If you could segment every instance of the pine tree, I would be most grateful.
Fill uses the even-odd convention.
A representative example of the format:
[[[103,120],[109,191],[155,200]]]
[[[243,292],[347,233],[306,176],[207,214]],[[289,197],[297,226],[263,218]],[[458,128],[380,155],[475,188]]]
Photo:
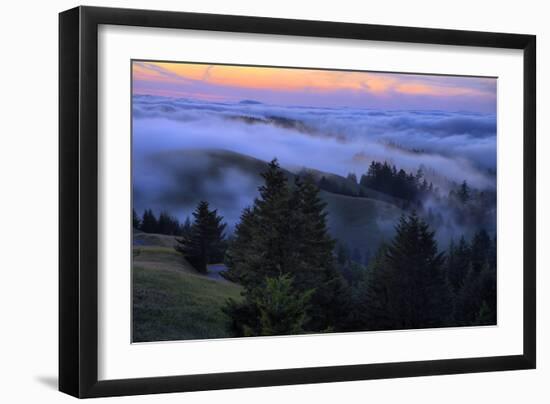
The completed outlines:
[[[429,186],[427,180],[424,178],[421,184],[421,188],[420,189],[422,193],[426,193],[431,191]],[[430,184],[431,186],[431,183]]]
[[[426,223],[413,213],[406,218],[402,216],[396,228],[396,235],[383,254],[378,256],[365,291],[366,298],[364,310],[368,317],[367,327],[373,329],[399,329],[432,327],[448,325],[451,317],[450,295],[444,276],[444,256],[438,250],[434,235]]]
[[[253,253],[247,257],[240,253],[243,258],[237,272],[247,272],[253,274],[249,276],[253,286],[257,286],[258,278],[262,280],[266,277],[276,277],[285,273],[291,273],[293,268],[293,256],[291,252],[292,236],[298,238],[297,234],[292,233],[293,222],[291,217],[290,204],[291,195],[287,180],[276,159],[268,163],[268,169],[261,175],[265,182],[259,189],[259,197],[255,201],[251,211],[254,215],[254,219],[249,221],[252,227],[247,230],[253,233],[247,251]],[[238,231],[237,238],[241,235]]]
[[[331,185],[325,176],[322,176],[320,180],[319,181],[319,187],[324,190],[329,191],[333,190]]]
[[[447,275],[450,286],[453,292],[456,294],[462,286],[470,267],[470,257],[471,253],[470,248],[463,235],[456,247],[452,242],[449,248],[447,260]]]
[[[158,230],[158,222],[156,217],[151,209],[146,209],[143,214],[141,224],[141,230],[146,233],[156,233]]]
[[[460,186],[456,194],[459,200],[463,203],[465,203],[470,200],[471,192],[466,180],[464,180]]]
[[[287,239],[289,232],[291,220],[290,215],[290,193],[286,177],[280,168],[277,161],[273,160],[268,165],[266,171],[262,173],[264,184],[259,187],[259,196],[254,202],[253,206],[245,209],[242,214],[240,222],[236,225],[234,239],[227,252],[225,261],[228,268],[225,274],[227,279],[240,283],[244,288],[243,296],[245,301],[238,303],[230,299],[223,311],[232,319],[231,326],[233,333],[240,336],[260,331],[258,297],[265,288],[265,282],[267,278],[276,278],[284,274],[290,273]]]
[[[473,269],[477,272],[480,272],[484,265],[489,263],[492,258],[491,256],[493,248],[491,239],[486,231],[482,229],[475,234],[472,240],[471,249],[471,257]]]
[[[346,245],[340,242],[337,246],[336,253],[336,260],[340,267],[344,267],[348,265],[350,260],[350,254],[348,249]]]
[[[496,324],[497,305],[496,274],[496,266],[491,265],[491,260],[484,260],[480,268],[474,268],[473,260],[463,285],[456,297],[455,312],[455,319],[459,325],[481,325]],[[477,244],[475,236],[472,245]],[[482,235],[481,240],[485,239]]]
[[[458,325],[463,326],[468,326],[475,325],[482,304],[481,289],[481,280],[478,272],[474,271],[471,267],[466,276],[464,283],[457,296],[454,311],[454,318]]]
[[[275,278],[266,278],[264,286],[255,291],[254,300],[254,305],[257,311],[257,321],[253,326],[244,324],[244,328],[239,332],[246,336],[264,335],[268,336],[273,335],[291,335],[299,334],[304,332],[304,326],[307,320],[306,314],[313,291],[313,290],[302,292],[296,290],[293,286],[293,279],[290,275],[286,274]]]
[[[175,235],[178,233],[180,226],[179,222],[176,217],[171,216],[167,211],[162,211],[159,216],[158,223],[158,228],[157,232],[161,234],[171,235]]]
[[[415,176],[415,182],[417,187],[422,187],[423,182],[422,181],[424,174],[422,167],[418,168],[416,173]],[[424,178],[424,184],[426,180]]]
[[[140,229],[141,222],[135,210],[136,209],[132,209],[132,223],[133,229]]]
[[[489,263],[482,270],[480,274],[481,291],[480,292],[481,303],[480,307],[480,311],[484,312],[482,317],[478,312],[478,324],[488,325],[492,325],[496,324],[497,312],[497,290],[496,267],[492,267]]]
[[[337,270],[334,264],[333,251],[335,242],[328,234],[326,204],[319,196],[319,190],[310,178],[306,177],[303,182],[298,181],[295,188],[294,197],[297,202],[292,208],[293,212],[291,216],[294,224],[298,227],[292,231],[298,238],[292,240],[292,245],[297,247],[298,258],[296,262],[298,270],[294,275],[298,287],[303,291],[315,288],[312,298],[312,304],[308,313],[309,317],[306,327],[313,330],[324,330],[330,328],[339,328],[343,313],[347,310],[348,303],[346,296],[348,292],[342,276]]]
[[[183,224],[181,224],[179,229],[178,234],[180,236],[189,236],[190,234],[192,225],[191,222],[190,218],[187,216]]]
[[[417,169],[416,174],[408,173],[403,169],[397,169],[396,165],[391,165],[386,161],[382,163],[374,161],[372,161],[366,174],[362,175],[360,181],[360,185],[374,189],[379,191],[405,200],[407,205],[416,200],[418,200],[422,193],[428,191],[429,187],[427,182],[424,177],[424,173],[422,168]]]
[[[227,311],[233,319],[233,328],[241,331],[247,327],[257,327],[259,312],[256,291],[265,288],[266,279],[289,275],[293,278],[293,287],[299,294],[314,289],[311,299],[312,303],[307,314],[306,329],[319,331],[334,326],[337,316],[337,312],[342,305],[339,295],[343,286],[341,277],[334,267],[333,254],[334,241],[329,237],[326,222],[325,205],[319,197],[319,190],[310,177],[303,181],[297,177],[292,187],[277,162],[273,160],[262,175],[264,183],[259,189],[259,196],[252,207],[245,209],[235,231],[235,237],[226,255],[227,277],[242,284],[245,289],[245,302],[241,306],[233,304],[228,306]]]
[[[256,285],[261,283],[262,276],[257,269],[261,266],[261,251],[255,250],[255,233],[258,229],[257,216],[254,212],[253,208],[248,207],[243,210],[240,218],[240,222],[236,225],[233,239],[226,253],[225,259],[225,263],[228,269],[224,273],[224,277],[231,281],[240,283],[244,285]]]
[[[354,294],[354,302],[352,316],[352,329],[357,330],[363,329],[370,330],[385,330],[394,328],[398,328],[393,311],[393,306],[398,302],[390,301],[391,293],[397,289],[397,276],[387,264],[386,256],[388,247],[386,244],[382,244],[372,259],[365,277],[363,281],[359,283]]]
[[[168,213],[164,211],[161,211],[159,215],[158,222],[158,233],[163,234],[170,234],[169,231],[169,221],[170,219]]]
[[[208,202],[201,200],[193,213],[194,221],[191,227],[189,234],[177,239],[176,250],[184,255],[191,265],[198,271],[202,273],[207,273],[207,265],[221,260],[223,255],[224,239],[224,232],[226,225],[223,221],[223,217],[217,215],[217,210],[210,210]]]

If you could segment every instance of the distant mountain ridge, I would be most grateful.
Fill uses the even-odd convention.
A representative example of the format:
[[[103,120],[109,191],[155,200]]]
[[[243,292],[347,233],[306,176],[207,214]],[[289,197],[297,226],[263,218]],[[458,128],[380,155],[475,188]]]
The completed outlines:
[[[290,118],[281,116],[274,115],[262,116],[262,117],[251,115],[229,115],[228,119],[239,121],[252,125],[253,124],[258,124],[273,125],[276,127],[295,130],[300,133],[307,134],[316,134],[319,132],[314,128],[309,126],[300,120]]]

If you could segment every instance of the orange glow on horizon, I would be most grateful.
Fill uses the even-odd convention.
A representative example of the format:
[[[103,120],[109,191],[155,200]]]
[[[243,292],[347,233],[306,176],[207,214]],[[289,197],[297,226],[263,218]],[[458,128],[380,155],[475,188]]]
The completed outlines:
[[[393,93],[409,95],[419,95],[441,97],[468,96],[491,97],[491,93],[467,86],[446,86],[423,82],[422,76],[416,75],[342,71],[260,67],[179,63],[149,62],[133,62],[133,74],[134,80],[152,83],[183,83],[190,81],[212,85],[276,91],[329,92],[350,91],[348,92],[367,93],[382,96]]]

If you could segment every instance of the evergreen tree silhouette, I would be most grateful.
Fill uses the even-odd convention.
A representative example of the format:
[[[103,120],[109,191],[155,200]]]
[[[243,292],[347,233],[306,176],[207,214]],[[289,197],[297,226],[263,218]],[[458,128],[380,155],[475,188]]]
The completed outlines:
[[[375,260],[371,274],[365,285],[363,307],[359,308],[366,313],[365,323],[369,329],[401,329],[435,327],[449,325],[452,313],[450,294],[444,275],[444,253],[439,253],[433,231],[430,230],[428,225],[414,213],[406,217],[402,217],[396,227],[396,234],[393,240]]]
[[[156,217],[151,209],[146,209],[143,214],[141,222],[141,229],[143,232],[150,233],[156,233],[158,230],[158,222]]]
[[[260,312],[258,305],[258,290],[265,290],[266,279],[277,279],[288,274],[292,279],[293,289],[299,294],[312,290],[311,303],[306,314],[305,329],[318,331],[334,327],[337,320],[341,303],[338,299],[343,287],[341,275],[335,270],[332,253],[335,242],[329,237],[326,221],[325,203],[319,198],[319,189],[308,176],[304,181],[297,177],[292,188],[276,160],[272,160],[262,175],[264,182],[259,188],[259,196],[254,202],[253,206],[244,210],[240,222],[236,227],[234,239],[226,254],[227,278],[238,282],[244,286],[245,303],[239,304],[230,301],[226,310],[233,320],[232,327],[238,335],[244,335],[246,330],[257,334],[261,333]]]
[[[197,206],[193,214],[194,221],[190,229],[189,234],[176,239],[177,243],[175,248],[178,252],[182,253],[192,266],[198,271],[202,273],[206,273],[208,264],[214,263],[220,260],[223,254],[224,238],[224,231],[227,225],[223,222],[223,217],[219,216],[216,210],[210,210],[208,202],[202,200]]]
[[[133,229],[140,229],[141,222],[135,210],[136,209],[132,209],[132,225]]]
[[[464,237],[462,236],[459,242],[456,246],[452,242],[449,248],[447,262],[447,275],[451,289],[456,294],[460,289],[462,287],[471,264],[470,258],[471,254],[470,248]]]

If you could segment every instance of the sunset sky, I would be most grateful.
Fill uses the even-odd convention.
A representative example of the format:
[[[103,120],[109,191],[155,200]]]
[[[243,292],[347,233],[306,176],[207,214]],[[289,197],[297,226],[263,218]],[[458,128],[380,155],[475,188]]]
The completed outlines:
[[[497,80],[493,78],[482,78],[382,73],[238,66],[179,63],[169,63],[133,61],[133,95],[142,94],[182,98],[192,98],[206,101],[235,102],[246,100],[253,100],[268,104],[322,107],[362,107],[366,108],[465,111],[488,113],[496,113],[496,90]]]

